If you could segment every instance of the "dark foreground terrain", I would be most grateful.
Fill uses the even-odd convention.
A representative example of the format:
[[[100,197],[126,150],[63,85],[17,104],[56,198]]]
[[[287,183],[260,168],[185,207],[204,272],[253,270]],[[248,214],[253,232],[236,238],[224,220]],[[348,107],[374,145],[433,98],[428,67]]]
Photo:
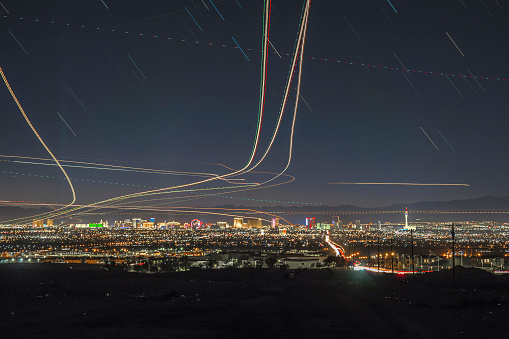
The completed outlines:
[[[99,269],[94,266],[53,264],[33,265],[16,265],[2,264],[0,270],[0,338],[46,337],[50,338],[75,337],[90,338],[142,337],[151,338],[240,338],[287,337],[356,338],[366,337],[375,338],[507,338],[509,334],[509,279],[473,269],[457,269],[457,288],[452,288],[451,271],[408,277],[352,271],[307,270],[296,272],[293,278],[277,270],[254,269],[206,270],[167,274],[149,275]]]

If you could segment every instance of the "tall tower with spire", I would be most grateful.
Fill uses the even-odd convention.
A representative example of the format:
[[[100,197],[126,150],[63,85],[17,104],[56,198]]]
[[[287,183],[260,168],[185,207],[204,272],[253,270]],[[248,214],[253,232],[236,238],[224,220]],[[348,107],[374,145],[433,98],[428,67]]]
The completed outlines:
[[[408,210],[406,206],[405,211],[405,224],[404,229],[407,230],[416,230],[416,226],[415,225],[411,226],[408,225]]]

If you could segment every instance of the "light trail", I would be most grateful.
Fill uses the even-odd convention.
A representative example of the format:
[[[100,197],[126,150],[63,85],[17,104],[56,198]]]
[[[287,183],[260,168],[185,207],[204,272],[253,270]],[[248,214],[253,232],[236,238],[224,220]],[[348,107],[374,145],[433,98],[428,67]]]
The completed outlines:
[[[101,0],[102,3],[108,10],[109,8],[103,0]]]
[[[405,65],[404,65],[396,54],[397,53],[393,52],[394,55],[403,68],[403,70],[406,70],[410,76],[410,74],[408,70]]]
[[[316,215],[332,216],[339,215],[374,215],[391,214],[395,214],[402,215],[404,212],[401,210],[366,210],[358,211],[360,210],[350,211],[314,211],[301,211],[297,212],[287,211],[270,211],[270,213],[278,214],[283,215],[290,215],[294,216],[307,215],[305,216]],[[408,210],[408,214],[509,214],[509,210],[507,211],[496,211],[492,210],[482,211],[464,211],[442,210]]]
[[[209,0],[209,1],[212,5],[216,11],[222,19],[224,22],[225,20],[224,18],[218,10],[217,8],[212,1],[213,0]]]
[[[328,212],[320,211],[301,211],[297,212],[287,211],[276,211],[260,212],[263,213],[267,213],[276,215],[290,215],[294,216],[301,215],[367,215],[394,214],[403,214],[402,210],[370,210],[368,211],[326,211]],[[465,211],[443,210],[408,210],[408,214],[509,214],[509,211],[493,210],[470,211],[464,210]],[[46,206],[50,207],[53,206],[56,208],[60,206],[64,206],[64,204],[58,204],[42,203],[23,201],[16,201],[0,200],[0,205],[11,206]],[[130,209],[138,208],[141,210],[148,206],[129,206]],[[116,206],[104,205],[100,208],[117,208]],[[90,205],[73,205],[76,206],[86,207]],[[120,205],[118,208],[121,209]]]
[[[472,90],[476,95],[480,95],[475,90],[470,83],[469,81],[468,83],[467,77],[463,75],[464,74],[460,72],[461,75],[465,81]]]
[[[361,39],[357,33],[349,22],[346,18],[345,16],[343,17],[346,22],[350,28],[359,40],[361,40]]]
[[[58,166],[66,178],[72,193],[72,198],[73,196],[72,202],[64,207],[62,208],[66,208],[74,204],[76,200],[76,195],[71,181],[69,177],[64,169],[58,160],[53,154],[46,144],[44,142],[41,137],[38,133],[26,114],[17,98],[12,89],[1,67],[0,68],[0,72],[5,84],[7,87],[12,97],[16,103],[25,120],[28,124],[40,142]]]
[[[310,4],[310,0],[308,0],[305,7],[303,23],[302,25],[303,33],[299,42],[300,47],[299,56],[299,64],[297,84],[296,88],[297,92],[295,98],[294,111],[291,129],[289,151],[287,163],[284,169],[277,175],[271,179],[261,184],[265,184],[277,178],[285,172],[289,167],[291,162],[293,149],[293,142],[295,126],[296,119],[299,100],[300,96],[301,80],[304,49],[307,30],[307,26],[309,15]]]
[[[86,110],[85,106],[83,104],[76,95],[71,89],[69,86],[66,86],[69,91],[75,98],[83,108],[85,110]]]
[[[451,41],[457,49],[461,54],[463,57],[464,55],[463,53],[458,46],[449,34],[450,33],[446,32],[447,35]]]
[[[113,59],[110,54],[106,51],[104,47],[101,47],[102,49],[105,53],[109,59],[114,65],[117,70],[121,76],[125,79],[125,78],[124,74],[120,71],[120,69],[117,64]]]
[[[244,57],[245,57],[246,60],[250,62],[250,60],[247,56],[243,50],[237,42],[233,36],[232,37],[232,38],[235,43]]]
[[[446,74],[447,81],[448,80],[455,89],[457,92],[461,97],[461,98],[465,98],[463,96],[458,89]]]
[[[260,109],[259,112],[259,120],[255,142],[248,164],[241,169],[228,174],[207,179],[192,183],[179,185],[170,187],[121,196],[97,202],[86,206],[87,209],[93,208],[94,209],[100,208],[102,204],[116,202],[148,195],[172,193],[176,189],[205,183],[210,181],[237,175],[240,173],[246,173],[252,170],[261,163],[268,153],[274,141],[280,127],[283,112],[287,102],[290,85],[296,66],[296,59],[299,54],[301,57],[300,70],[302,66],[302,54],[297,53],[299,46],[303,52],[305,30],[307,27],[307,21],[309,10],[310,0],[307,0],[303,17],[301,20],[301,27],[295,50],[290,74],[287,81],[286,92],[283,101],[282,109],[278,121],[277,125],[270,143],[261,159],[252,168],[247,169],[253,161],[258,143],[261,126],[262,114],[265,102],[264,98],[265,94],[266,82],[267,52],[270,15],[270,7],[271,1],[265,1],[263,45],[262,72]],[[75,208],[60,214],[76,213],[81,208]],[[295,98],[298,102],[299,95]]]
[[[300,97],[305,104],[311,112],[314,112],[310,106],[301,94]]]
[[[61,160],[61,162],[65,162],[96,165],[97,166],[84,166],[62,165],[65,167],[72,167],[89,169],[108,170],[118,170],[138,173],[161,174],[175,174],[174,171],[157,170],[144,168],[118,166],[79,161],[69,160]],[[230,183],[233,180],[235,184],[239,185],[234,187],[248,187],[243,189],[223,193],[229,193],[240,192],[253,189],[252,187],[258,187],[255,189],[267,188],[277,186],[288,183],[294,180],[295,178],[284,173],[283,175],[290,178],[290,180],[273,185],[269,185],[262,187],[257,183],[241,183],[236,181],[245,179],[241,178],[237,179],[230,179],[226,178],[222,179]],[[216,194],[206,194],[202,197],[212,196],[233,199],[272,202],[283,203],[306,204],[318,205],[322,203],[297,202],[288,202],[276,200],[255,199],[234,197],[227,197]],[[159,187],[155,187],[127,184],[122,184],[97,180],[92,181],[83,179],[74,178],[75,181],[87,181],[96,183],[122,185],[135,187],[157,188]],[[36,160],[49,160],[45,158],[33,157],[16,156],[0,155],[0,157],[11,158],[29,159]],[[195,172],[178,172],[177,175],[182,175],[186,174],[191,176],[202,175],[208,175],[213,176],[218,174]],[[7,160],[10,162],[27,164],[31,164],[51,166],[56,166],[53,164],[12,160]],[[253,174],[267,174],[274,175],[277,173],[252,171]],[[215,164],[205,163],[205,165],[212,165],[224,167],[232,171],[232,169],[222,164]],[[114,169],[103,168],[99,166],[108,166],[121,167],[117,169]],[[50,177],[41,175],[42,178],[62,179],[58,177]],[[24,175],[23,173],[13,172],[8,172],[13,175]],[[39,175],[34,174],[30,174],[36,177]],[[7,173],[7,171],[2,172]]]
[[[147,79],[143,72],[141,70],[135,62],[131,57],[129,54],[127,54],[129,58],[134,65],[138,70],[142,76],[146,79]]]
[[[438,152],[439,150],[439,149],[436,145],[428,135],[422,127],[420,127],[423,132],[427,137],[429,140],[437,150]]]
[[[393,5],[390,0],[387,0],[390,5],[396,13],[398,13],[394,6]]]
[[[11,35],[15,40],[18,44],[28,56],[29,54],[19,41],[9,29],[9,32]]]
[[[255,142],[248,163],[241,169],[228,174],[206,179],[192,183],[179,185],[162,189],[159,189],[121,196],[101,201],[88,205],[87,208],[92,208],[100,204],[133,198],[151,194],[163,194],[168,193],[167,191],[190,186],[201,184],[222,178],[236,175],[247,171],[245,171],[253,161],[258,144],[261,126],[261,122],[263,115],[264,101],[266,82],[267,54],[267,48],[269,36],[270,6],[272,0],[265,0],[264,22],[264,26],[262,42],[263,50],[264,50],[261,69],[262,68],[261,90],[262,94],[260,106],[258,129],[256,135]],[[77,210],[75,207],[71,212]],[[14,220],[22,220],[21,218]]]
[[[453,183],[391,183],[383,182],[377,183],[373,182],[373,183],[351,182],[332,182],[334,183],[329,183],[327,184],[342,185],[392,185],[413,186],[464,186],[469,187],[470,185],[469,184]]]
[[[142,81],[138,76],[134,70],[130,69],[133,74],[139,82],[141,85],[147,92],[148,93],[150,93],[149,89],[144,85]]]
[[[60,160],[61,163],[71,163],[97,166],[99,167],[92,167],[95,169],[108,169],[112,170],[121,169],[132,170],[133,172],[148,173],[158,173],[165,174],[184,175],[194,176],[211,177],[215,177],[219,176],[218,174],[205,172],[174,171],[147,168],[126,166],[103,164],[101,163],[72,160]],[[0,158],[6,158],[27,159],[34,160],[47,161],[52,160],[45,158],[24,156],[2,155],[0,153]],[[230,170],[234,170],[222,164],[210,163],[196,163],[196,165],[210,165],[221,166]],[[172,165],[174,164],[156,163],[154,164],[167,165]],[[85,166],[84,167],[74,166],[80,168],[90,168]],[[183,163],[186,165],[194,163]],[[262,172],[252,172],[255,173],[264,173]],[[45,164],[43,163],[35,163],[38,164]],[[105,160],[104,158],[99,160]]]
[[[453,151],[456,155],[457,153],[455,150],[445,137],[439,130],[438,132],[446,142]]]
[[[410,80],[405,73],[402,73],[403,75],[412,87],[416,93],[420,96],[422,95],[419,92]]]
[[[327,233],[325,240],[328,245],[335,251],[336,256],[346,259],[345,254],[344,248],[338,244],[334,242],[331,241],[328,234]],[[328,233],[328,231],[326,232]]]
[[[192,19],[198,27],[199,28],[202,33],[203,31],[203,29],[201,27],[190,12],[189,11],[187,8],[188,7],[184,7],[187,12]]]
[[[484,88],[482,86],[478,81],[476,75],[475,77],[469,69],[467,69],[468,71],[477,83],[483,91],[484,92],[486,92]],[[505,80],[509,80],[509,79],[502,79]],[[484,77],[479,77],[482,78]]]
[[[9,12],[3,4],[1,1],[0,4],[7,13],[10,14]]]
[[[226,216],[235,218],[240,217],[250,219],[260,219],[262,218],[255,218],[252,216],[233,214],[227,213],[213,212],[194,207],[192,208],[183,207],[173,208],[156,208],[148,206],[125,206],[121,207],[114,207],[121,210],[143,210],[148,211],[171,212],[182,212],[190,214],[195,213]],[[293,225],[283,218],[279,216],[255,210],[245,209],[237,209],[219,208],[215,208],[219,210],[232,211],[247,211],[261,214],[279,218],[287,222],[291,225]],[[58,204],[40,204],[34,203],[28,204],[17,204],[19,205],[28,206],[26,205],[35,206],[62,206]],[[86,207],[89,205],[74,205],[80,207]],[[269,222],[272,220],[266,219],[262,219],[262,220]],[[103,208],[111,208],[110,206],[106,206]],[[3,204],[3,201],[0,201],[0,204]]]
[[[263,155],[255,165],[253,165],[249,171],[257,167],[265,158],[269,152],[274,142],[279,131],[283,116],[287,103],[290,91],[291,84],[295,71],[297,64],[297,59],[299,56],[299,48],[303,49],[303,37],[305,36],[305,32],[307,28],[307,21],[309,10],[310,4],[310,0],[307,0],[305,5],[301,22],[298,37],[295,46],[290,69],[288,76],[284,95],[280,110],[278,119],[269,144],[268,145]]]
[[[63,167],[75,168],[92,169],[101,170],[120,171],[125,172],[146,173],[155,174],[178,175],[187,176],[210,177],[217,177],[216,174],[207,175],[203,175],[198,173],[188,173],[184,172],[180,173],[171,171],[158,170],[152,169],[137,169],[121,168],[124,166],[112,166],[116,168],[103,167],[76,165],[62,164]],[[55,164],[49,163],[35,162],[16,160],[9,160],[8,162],[16,163],[37,165],[50,166],[56,166]],[[229,179],[221,178],[221,179],[226,181]],[[61,161],[63,164],[64,160]],[[0,160],[1,161],[5,160]]]
[[[76,134],[72,129],[67,123],[64,119],[60,114],[61,113],[57,112],[58,115],[69,129],[74,135],[75,137],[76,135]]]
[[[281,59],[282,57],[271,42],[270,43],[270,39],[269,42],[271,46],[274,50],[275,52],[279,57]]]
[[[78,28],[90,28],[91,30],[83,34],[87,35],[103,31],[120,33],[125,34],[129,34],[140,37],[157,38],[167,40],[173,40],[183,42],[188,42],[186,39],[176,38],[160,35],[154,35],[142,33],[133,33],[128,31],[114,30],[118,27],[126,26],[172,14],[183,13],[186,9],[182,9],[171,12],[165,13],[151,17],[136,20],[128,23],[115,25],[106,27],[96,27],[78,24],[74,25],[67,23],[59,23],[64,27],[72,26]],[[422,73],[432,75],[459,77],[467,77],[461,74],[455,74],[451,72],[446,72],[426,71],[414,69],[409,69],[403,68],[353,62],[328,58],[310,56],[306,58],[317,61],[341,63],[355,66],[370,67],[395,71],[411,72],[416,73]],[[487,80],[509,81],[509,78],[499,77],[477,76],[472,75],[469,77]],[[207,42],[203,45],[212,46],[217,46],[225,48],[230,47],[225,44]],[[35,22],[40,23],[44,21],[39,19],[31,19]],[[11,18],[27,21],[30,19],[24,18]],[[188,7],[191,9],[200,8],[205,6]],[[190,41],[195,44],[200,44],[200,41]],[[47,21],[47,23],[55,24],[55,21]],[[251,48],[245,48],[249,51],[256,50]],[[288,56],[291,54],[285,53],[280,55]],[[218,2],[222,2],[226,0],[219,0]],[[279,53],[273,52],[274,55]]]

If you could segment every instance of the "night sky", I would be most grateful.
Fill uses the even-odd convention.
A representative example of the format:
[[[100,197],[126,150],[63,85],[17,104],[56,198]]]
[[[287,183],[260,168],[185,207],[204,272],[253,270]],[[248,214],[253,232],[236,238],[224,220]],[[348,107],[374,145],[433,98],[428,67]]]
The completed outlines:
[[[509,195],[508,64],[509,3],[501,0],[365,1],[312,0],[303,63],[301,95],[296,122],[292,162],[286,173],[296,179],[284,185],[243,192],[234,192],[197,199],[196,192],[181,192],[166,196],[165,206],[209,206],[229,204],[262,206],[307,203],[372,207],[429,200],[446,200]],[[213,0],[217,11],[209,0],[136,1],[128,0],[81,1],[45,0],[2,0],[0,10],[0,65],[31,122],[58,159],[166,170],[224,174],[230,171],[216,163],[240,170],[248,161],[255,135],[259,104],[263,9],[263,0]],[[67,204],[71,199],[70,188],[57,167],[23,162],[38,162],[23,157],[49,157],[23,118],[5,85],[0,83],[0,200],[17,200]],[[267,97],[259,150],[264,152],[274,128],[288,74],[304,1],[273,0],[270,27],[270,40]],[[78,203],[89,203],[154,187],[161,188],[196,181],[202,177],[65,167],[75,186]],[[286,167],[295,88],[273,148],[256,171],[280,172]],[[330,185],[335,182],[463,183],[471,186],[422,186]],[[257,183],[270,179],[271,174],[252,173],[239,177]],[[216,181],[188,188],[208,188],[234,185]],[[285,182],[289,177],[280,177],[269,184]]]

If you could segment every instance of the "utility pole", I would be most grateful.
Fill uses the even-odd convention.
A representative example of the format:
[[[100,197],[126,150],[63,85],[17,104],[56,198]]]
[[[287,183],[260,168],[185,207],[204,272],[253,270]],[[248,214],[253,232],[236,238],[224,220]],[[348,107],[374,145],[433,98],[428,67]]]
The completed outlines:
[[[377,259],[378,273],[380,270],[380,236],[378,236],[378,248]]]
[[[410,230],[411,238],[411,251],[412,259],[411,257],[412,265],[412,272],[413,276],[415,274],[414,259],[414,248],[413,233],[413,229]]]
[[[393,274],[394,272],[394,262],[393,247],[393,240],[395,239],[391,239],[391,249],[390,247],[391,253],[391,270]]]
[[[453,288],[455,288],[455,238],[454,223],[452,223],[451,233],[452,237],[452,266],[453,284]]]

